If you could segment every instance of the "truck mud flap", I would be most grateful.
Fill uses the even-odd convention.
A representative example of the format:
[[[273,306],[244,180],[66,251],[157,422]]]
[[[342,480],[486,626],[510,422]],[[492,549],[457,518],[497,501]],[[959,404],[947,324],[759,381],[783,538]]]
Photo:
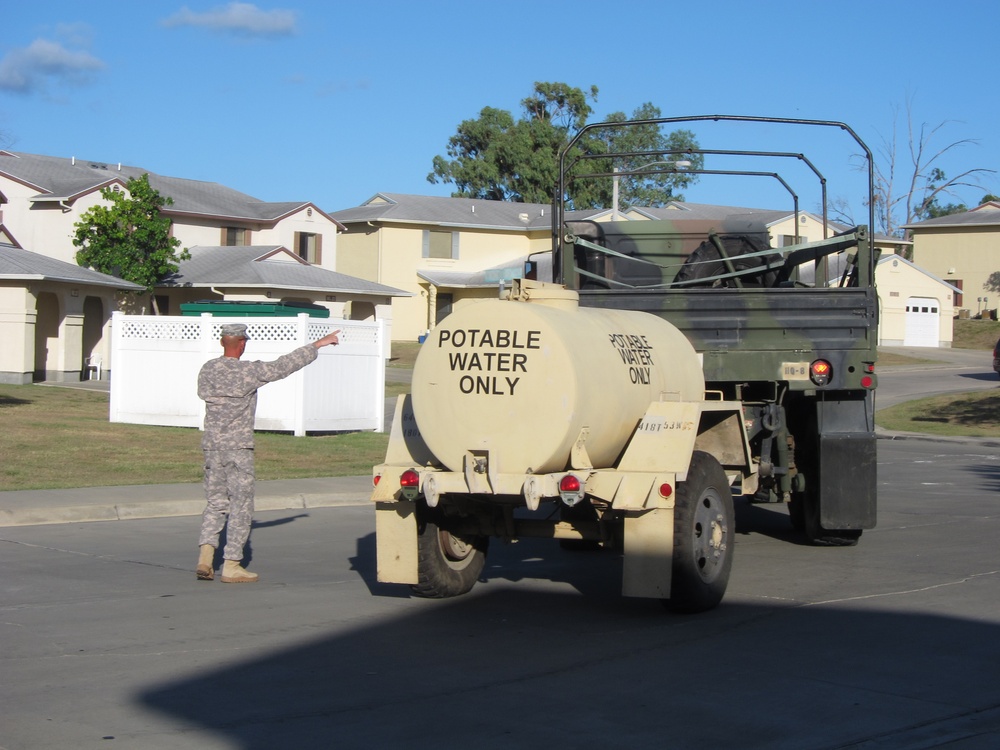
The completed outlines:
[[[820,525],[826,529],[870,529],[876,526],[876,499],[877,491],[876,440],[873,433],[834,433],[820,435]]]

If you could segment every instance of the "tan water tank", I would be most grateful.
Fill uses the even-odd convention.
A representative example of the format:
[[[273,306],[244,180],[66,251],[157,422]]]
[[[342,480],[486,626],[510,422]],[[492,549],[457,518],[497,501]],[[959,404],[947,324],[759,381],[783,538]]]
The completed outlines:
[[[687,339],[667,321],[647,313],[578,307],[576,293],[551,285],[529,290],[531,301],[490,300],[468,304],[443,320],[423,344],[414,366],[412,389],[414,415],[424,441],[441,463],[452,471],[463,471],[465,452],[489,451],[491,470],[503,473],[545,473],[567,469],[572,447],[585,427],[588,431],[586,450],[596,468],[612,467],[652,400],[702,401],[705,383],[698,356]]]

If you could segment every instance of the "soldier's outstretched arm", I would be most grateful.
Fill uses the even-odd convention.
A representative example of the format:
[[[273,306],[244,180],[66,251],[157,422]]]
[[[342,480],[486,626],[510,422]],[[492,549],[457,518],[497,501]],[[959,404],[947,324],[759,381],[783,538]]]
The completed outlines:
[[[339,344],[339,336],[340,330],[339,329],[315,341],[311,344],[318,349],[328,345],[335,345]]]

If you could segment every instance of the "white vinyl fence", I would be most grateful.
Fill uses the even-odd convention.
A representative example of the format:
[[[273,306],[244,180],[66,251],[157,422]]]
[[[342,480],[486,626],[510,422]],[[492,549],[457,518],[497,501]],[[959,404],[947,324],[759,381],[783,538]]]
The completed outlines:
[[[293,318],[259,318],[211,316],[136,316],[114,313],[112,324],[110,422],[203,428],[204,403],[197,395],[197,376],[203,363],[221,355],[221,326],[232,323],[247,324],[249,339],[243,359],[272,360],[339,328],[340,345],[321,348],[317,360],[283,380],[267,384],[259,390],[255,429],[292,432],[299,437],[307,433],[362,430],[383,431],[385,370],[384,347],[385,330],[382,322],[320,319],[303,314]]]

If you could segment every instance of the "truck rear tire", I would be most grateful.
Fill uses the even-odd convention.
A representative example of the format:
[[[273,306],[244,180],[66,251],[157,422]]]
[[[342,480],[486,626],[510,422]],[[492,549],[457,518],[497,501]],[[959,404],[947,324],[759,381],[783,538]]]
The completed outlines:
[[[672,611],[692,613],[704,611],[717,606],[724,596],[731,571],[735,532],[735,519],[732,492],[724,471],[718,461],[712,455],[696,450],[692,457],[686,481],[678,483],[675,497],[671,595],[666,604]]]
[[[418,583],[411,587],[416,594],[429,598],[447,598],[467,593],[477,581],[484,566],[489,537],[483,536],[461,536],[439,526],[435,519],[419,517],[428,515],[425,509],[418,509]]]
[[[793,529],[797,532],[804,534],[808,542],[815,546],[840,547],[857,545],[862,534],[862,530],[831,530],[823,528],[820,523],[820,501],[819,492],[815,488],[818,476],[815,457],[802,458],[796,456],[797,465],[805,474],[806,490],[793,492],[788,505],[789,518]]]
[[[789,502],[789,514],[792,526],[794,530],[805,535],[809,543],[815,546],[840,547],[857,545],[862,534],[862,530],[831,530],[823,528],[819,521],[819,501],[807,493],[796,493]]]

